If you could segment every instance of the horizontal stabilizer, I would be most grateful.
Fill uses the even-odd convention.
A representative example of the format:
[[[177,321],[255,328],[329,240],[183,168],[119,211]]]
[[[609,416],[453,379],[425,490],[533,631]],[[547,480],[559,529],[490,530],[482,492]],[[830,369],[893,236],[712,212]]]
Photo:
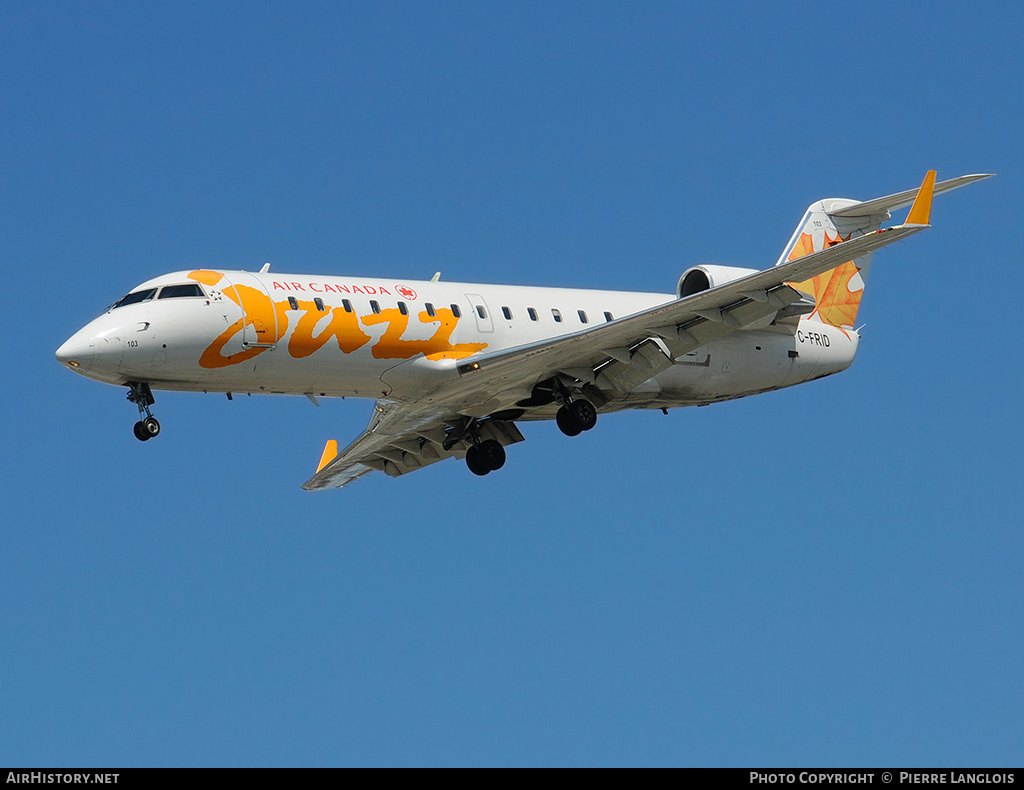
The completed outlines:
[[[915,188],[891,195],[862,202],[833,211],[829,212],[830,216],[853,217],[879,215],[912,204],[920,191]],[[972,174],[951,179],[935,184],[933,194],[937,195],[990,177],[994,174]]]

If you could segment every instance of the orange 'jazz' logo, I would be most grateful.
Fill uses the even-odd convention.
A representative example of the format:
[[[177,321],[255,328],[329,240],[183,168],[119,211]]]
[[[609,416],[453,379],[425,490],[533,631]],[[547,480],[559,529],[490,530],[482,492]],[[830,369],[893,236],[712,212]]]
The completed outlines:
[[[423,310],[416,317],[422,325],[437,324],[434,334],[426,339],[403,339],[411,317],[397,307],[362,316],[339,307],[321,310],[313,300],[294,300],[300,314],[287,344],[288,355],[298,359],[309,356],[333,340],[342,353],[350,354],[373,340],[360,326],[387,325],[384,332],[370,350],[375,359],[409,359],[421,353],[431,360],[461,359],[486,348],[488,343],[452,343],[451,338],[459,320],[451,309],[437,308],[433,317]],[[197,269],[187,276],[210,287],[219,287],[226,297],[242,309],[244,315],[226,328],[202,353],[198,364],[205,368],[221,368],[249,360],[281,342],[289,332],[289,314],[296,310],[288,301],[274,302],[262,288],[228,283],[221,272]],[[258,342],[239,351],[224,355],[227,345],[249,326]],[[396,290],[409,300],[416,299],[416,291],[399,285]]]

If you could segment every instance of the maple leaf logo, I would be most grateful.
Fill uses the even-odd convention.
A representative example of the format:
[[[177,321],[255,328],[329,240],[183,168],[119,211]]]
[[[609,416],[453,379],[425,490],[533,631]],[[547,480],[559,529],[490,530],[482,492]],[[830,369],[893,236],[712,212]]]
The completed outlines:
[[[816,303],[815,311],[811,315],[817,314],[824,322],[836,327],[852,327],[855,321],[863,292],[863,283],[851,288],[851,283],[860,270],[851,260],[835,268],[801,283],[789,283],[792,287],[814,296]],[[813,240],[810,234],[802,233],[787,260],[792,261],[814,252]],[[833,247],[850,238],[843,239],[838,233],[833,239],[826,231],[822,249]]]

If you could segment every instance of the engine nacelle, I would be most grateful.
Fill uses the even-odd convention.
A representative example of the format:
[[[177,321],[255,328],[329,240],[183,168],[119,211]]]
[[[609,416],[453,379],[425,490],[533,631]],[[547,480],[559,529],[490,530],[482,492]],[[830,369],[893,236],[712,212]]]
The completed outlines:
[[[756,273],[760,270],[754,269],[708,264],[692,267],[684,272],[677,284],[677,295],[680,299]]]

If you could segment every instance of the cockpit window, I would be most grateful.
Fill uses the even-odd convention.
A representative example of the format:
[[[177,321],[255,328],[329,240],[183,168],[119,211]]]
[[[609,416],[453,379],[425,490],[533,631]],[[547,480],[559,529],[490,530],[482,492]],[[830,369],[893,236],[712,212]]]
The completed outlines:
[[[161,290],[158,298],[161,300],[171,298],[194,297],[204,297],[205,294],[199,285],[195,283],[190,283],[186,284],[179,284],[164,286]]]
[[[150,301],[156,296],[157,288],[149,288],[130,293],[119,300],[112,305],[112,309],[128,305]]]

